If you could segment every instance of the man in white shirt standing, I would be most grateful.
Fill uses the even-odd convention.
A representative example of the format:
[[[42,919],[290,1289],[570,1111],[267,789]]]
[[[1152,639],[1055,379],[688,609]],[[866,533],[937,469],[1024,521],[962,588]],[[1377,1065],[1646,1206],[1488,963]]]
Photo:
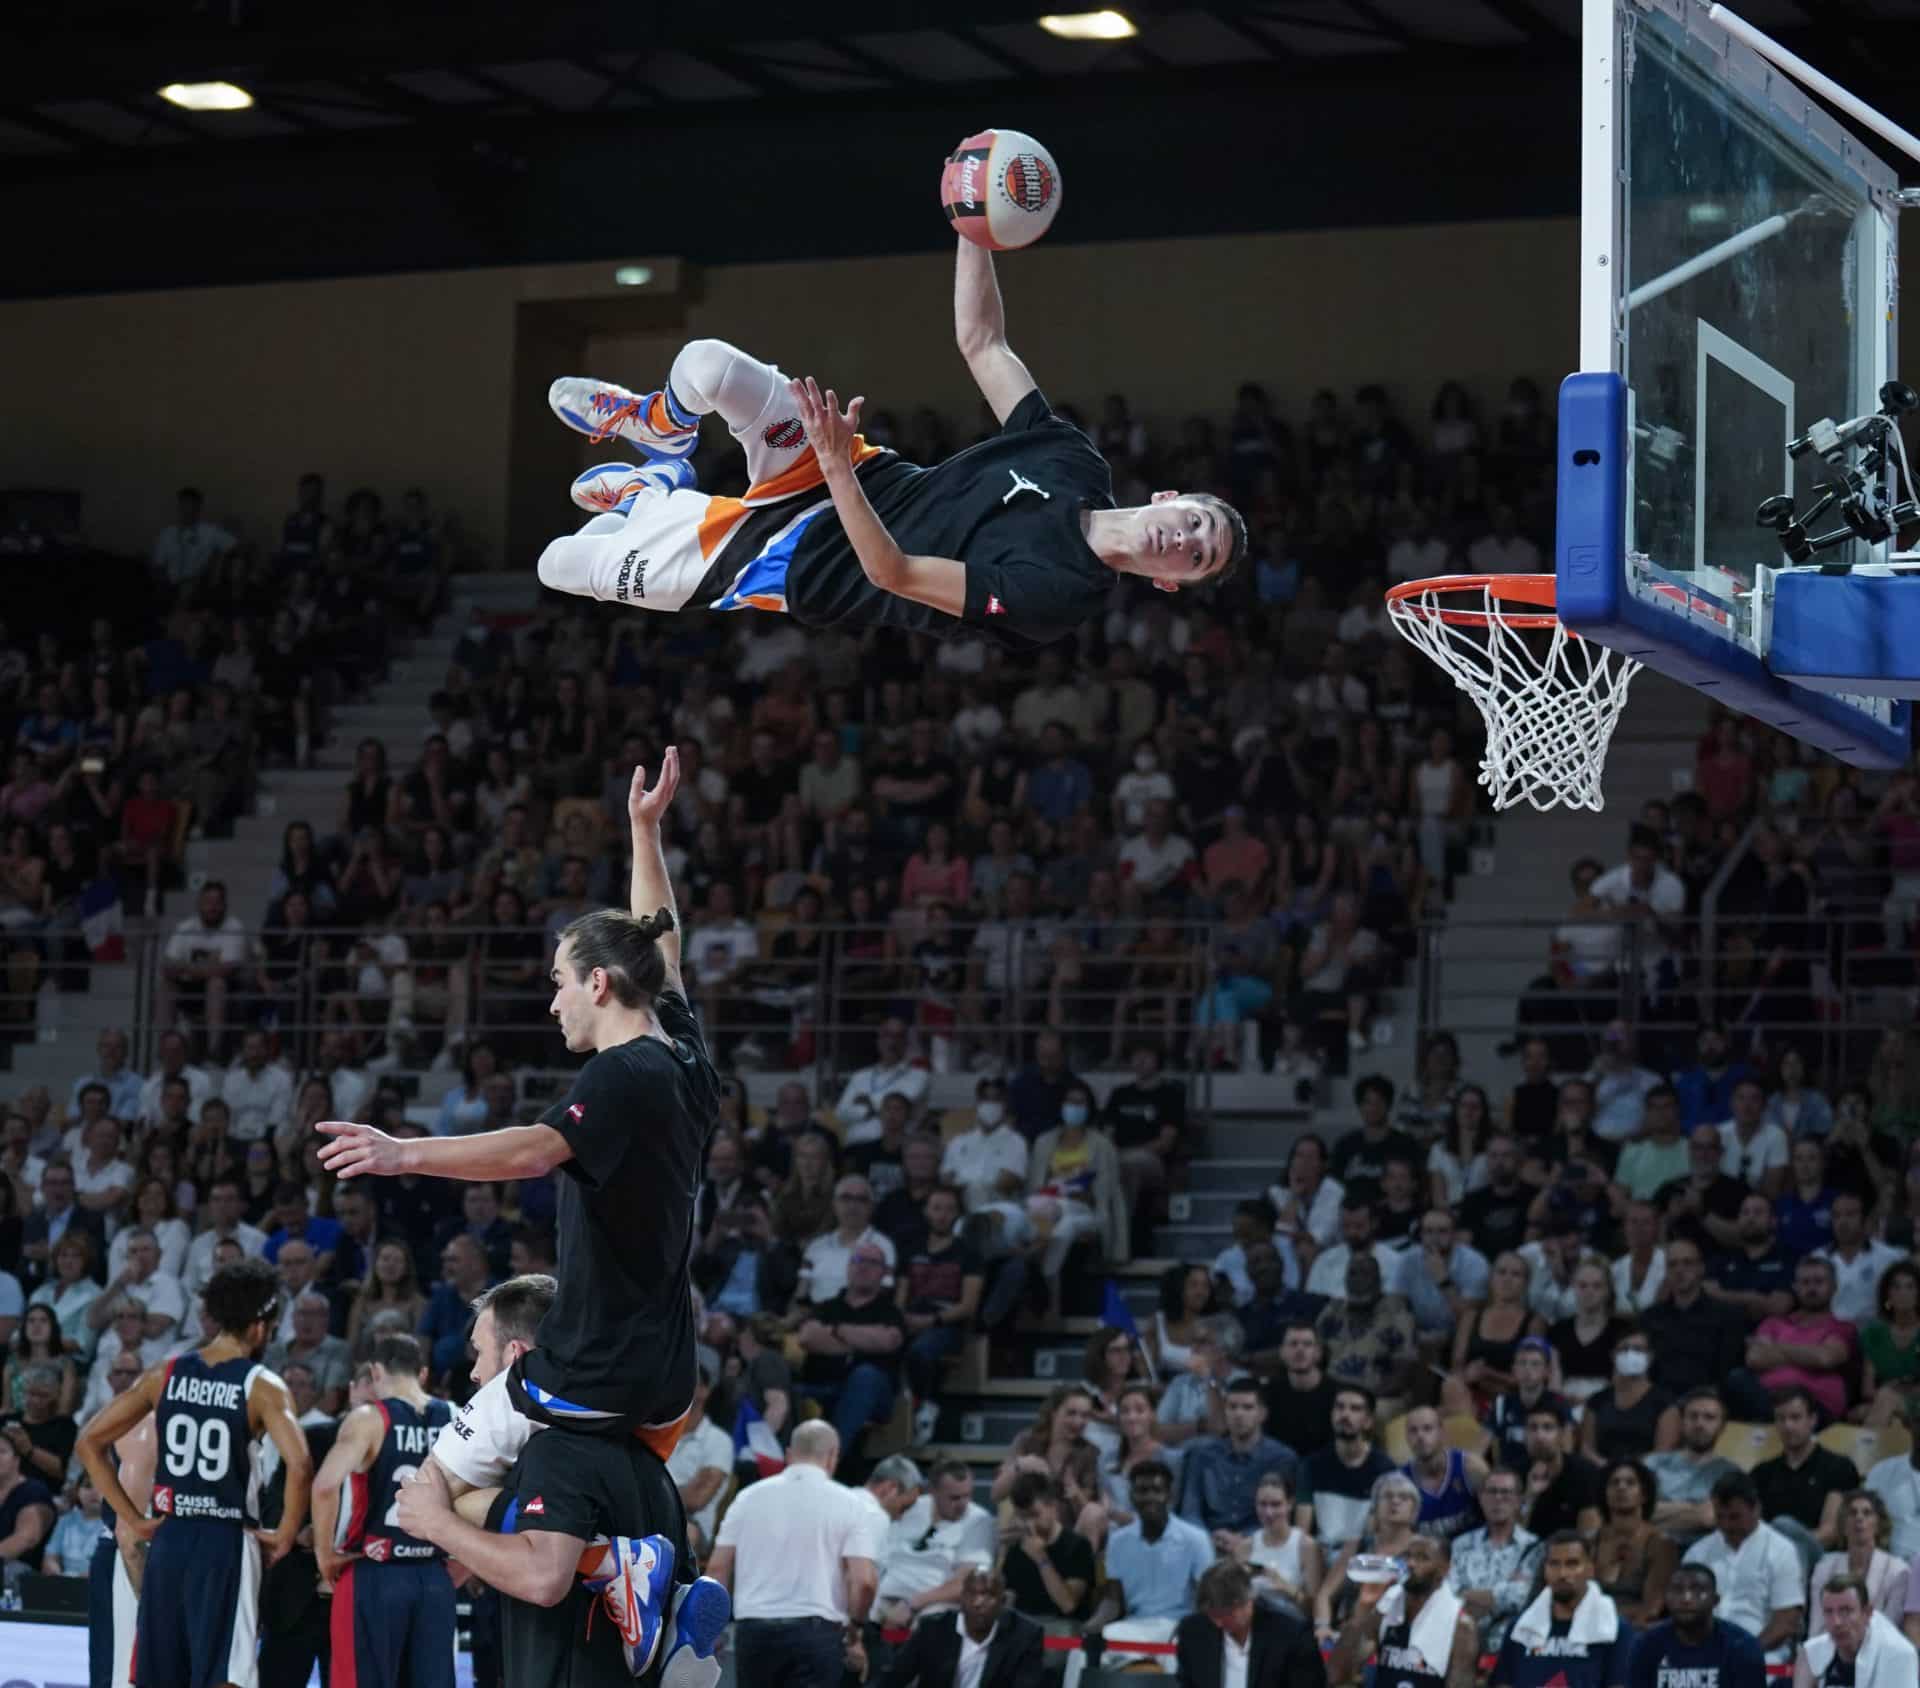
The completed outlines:
[[[236,1141],[246,1143],[270,1138],[291,1119],[294,1097],[291,1075],[283,1066],[269,1062],[266,1034],[253,1030],[243,1038],[241,1060],[228,1070],[222,1086],[222,1098],[230,1109],[229,1136]]]
[[[1750,1474],[1737,1470],[1716,1480],[1711,1494],[1716,1529],[1693,1545],[1684,1556],[1684,1563],[1703,1564],[1714,1572],[1719,1593],[1718,1618],[1754,1635],[1770,1663],[1786,1663],[1800,1635],[1804,1617],[1806,1578],[1799,1553],[1786,1537],[1761,1520],[1758,1490]]]
[[[196,1298],[201,1294],[216,1268],[214,1254],[218,1242],[230,1239],[236,1242],[247,1257],[260,1257],[266,1240],[264,1233],[244,1221],[244,1193],[239,1179],[228,1176],[215,1179],[209,1190],[206,1206],[209,1223],[207,1228],[194,1237],[188,1248],[182,1280],[183,1291]]]
[[[876,1592],[883,1539],[875,1524],[875,1508],[832,1479],[840,1454],[839,1436],[827,1422],[815,1419],[794,1430],[786,1470],[743,1489],[727,1512],[705,1570],[732,1594],[737,1676],[742,1683],[777,1681],[795,1688],[839,1688],[846,1643],[857,1641]]]
[[[881,1023],[876,1035],[876,1061],[851,1074],[833,1111],[841,1127],[843,1143],[849,1147],[878,1139],[881,1134],[880,1107],[886,1096],[896,1093],[904,1095],[910,1104],[909,1127],[925,1109],[931,1079],[926,1065],[913,1063],[907,1056],[907,1027],[901,1018],[891,1017]]]
[[[879,1573],[876,1615],[888,1627],[910,1627],[920,1616],[956,1610],[970,1574],[991,1569],[997,1556],[998,1542],[994,1516],[974,1501],[972,1471],[961,1461],[949,1460],[932,1469],[929,1489],[893,1522],[885,1542]]]

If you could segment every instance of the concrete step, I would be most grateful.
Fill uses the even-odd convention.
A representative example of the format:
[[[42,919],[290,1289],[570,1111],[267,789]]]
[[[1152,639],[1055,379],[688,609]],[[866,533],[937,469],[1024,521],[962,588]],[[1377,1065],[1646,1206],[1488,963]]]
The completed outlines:
[[[1158,1226],[1154,1231],[1155,1246],[1157,1251],[1183,1261],[1210,1262],[1232,1242],[1230,1227],[1223,1223],[1216,1225],[1194,1224]]]
[[[1169,1198],[1169,1216],[1176,1225],[1218,1227],[1230,1232],[1234,1210],[1240,1202],[1255,1194],[1264,1195],[1268,1186],[1261,1185],[1229,1192],[1215,1191],[1191,1191],[1174,1193]]]
[[[1188,1173],[1189,1190],[1197,1194],[1228,1194],[1237,1200],[1264,1193],[1269,1185],[1276,1182],[1285,1163],[1283,1159],[1215,1159],[1211,1157],[1190,1162]]]
[[[1293,1142],[1308,1126],[1307,1116],[1296,1115],[1283,1119],[1244,1120],[1215,1118],[1207,1129],[1208,1156],[1283,1164]]]

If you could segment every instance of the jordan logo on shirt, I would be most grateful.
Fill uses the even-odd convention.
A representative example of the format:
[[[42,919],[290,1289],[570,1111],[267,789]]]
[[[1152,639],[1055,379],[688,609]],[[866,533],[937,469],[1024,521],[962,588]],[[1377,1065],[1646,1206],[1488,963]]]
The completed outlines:
[[[1002,502],[1004,506],[1022,492],[1032,492],[1038,494],[1041,498],[1050,500],[1051,494],[1047,491],[1023,476],[1016,470],[1008,469],[1014,485],[1003,497]]]

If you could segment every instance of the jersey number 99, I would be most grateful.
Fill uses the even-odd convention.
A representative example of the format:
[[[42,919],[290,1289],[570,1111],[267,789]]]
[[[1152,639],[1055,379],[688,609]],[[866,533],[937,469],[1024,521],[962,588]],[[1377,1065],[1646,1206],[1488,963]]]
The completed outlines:
[[[231,1435],[228,1425],[220,1419],[199,1420],[184,1414],[174,1414],[169,1419],[165,1435],[165,1467],[177,1480],[195,1474],[204,1482],[218,1482],[226,1476],[230,1467]]]

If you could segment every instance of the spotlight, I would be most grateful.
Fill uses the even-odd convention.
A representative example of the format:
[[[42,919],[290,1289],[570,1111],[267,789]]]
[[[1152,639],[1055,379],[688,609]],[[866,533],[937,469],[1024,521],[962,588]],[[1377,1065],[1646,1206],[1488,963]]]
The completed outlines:
[[[171,83],[158,90],[160,97],[181,108],[201,112],[233,111],[251,108],[254,103],[253,96],[245,89],[225,81],[198,83]]]
[[[1115,41],[1134,37],[1138,32],[1136,26],[1125,14],[1115,10],[1105,9],[1091,12],[1043,15],[1037,21],[1042,29],[1058,38],[1080,41]]]
[[[649,267],[641,265],[626,265],[616,268],[613,277],[615,284],[622,287],[645,287],[652,279],[653,273]]]

